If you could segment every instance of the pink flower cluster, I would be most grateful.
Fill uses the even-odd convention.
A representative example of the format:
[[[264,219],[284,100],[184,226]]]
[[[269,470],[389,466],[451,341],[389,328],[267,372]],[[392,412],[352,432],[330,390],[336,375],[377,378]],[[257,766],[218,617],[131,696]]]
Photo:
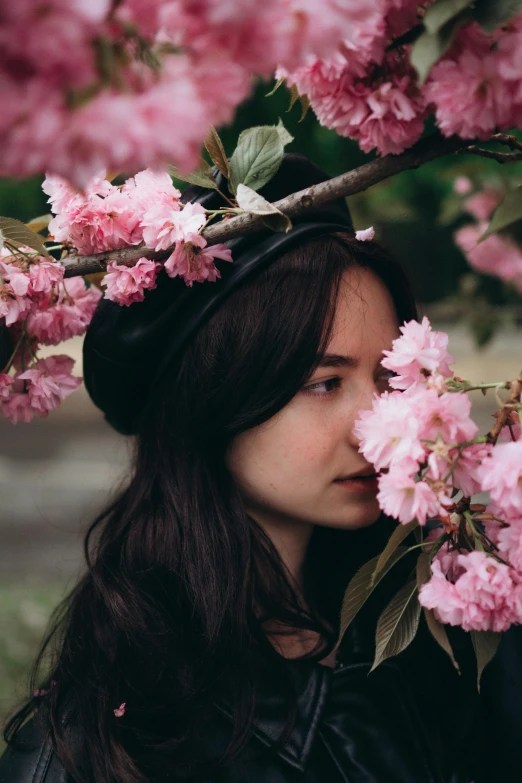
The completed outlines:
[[[144,300],[145,291],[156,287],[157,276],[162,266],[170,277],[182,277],[187,285],[192,286],[194,282],[214,281],[221,276],[213,260],[232,261],[231,252],[222,243],[207,248],[207,242],[200,232],[207,220],[204,208],[198,203],[180,204],[180,194],[165,171],[143,170],[120,186],[115,186],[100,175],[91,180],[82,194],[74,191],[67,182],[56,176],[47,176],[43,187],[49,198],[55,216],[49,224],[49,231],[57,241],[74,246],[82,254],[94,253],[142,243],[159,251],[174,246],[174,250],[162,265],[143,257],[132,267],[110,262],[102,284],[106,287],[106,298],[126,306]]]
[[[37,254],[26,246],[18,255],[3,248],[0,264],[0,329],[7,330],[13,350],[12,355],[6,367],[0,369],[0,411],[14,423],[19,421],[30,422],[36,415],[44,416],[80,385],[81,379],[71,376],[73,360],[66,356],[60,355],[38,360],[37,355],[38,344],[55,345],[73,336],[83,334],[91,318],[101,295],[97,288],[88,288],[82,278],[75,278],[65,283],[63,266]]]
[[[475,222],[467,224],[456,231],[454,235],[455,241],[466,257],[470,265],[477,271],[498,277],[512,284],[522,294],[522,250],[514,238],[504,234],[493,234],[480,242],[480,238],[486,230],[492,214],[502,199],[503,195],[501,191],[490,187],[486,187],[470,196],[468,190],[464,195],[468,195],[463,204],[464,210],[474,218]],[[474,187],[470,184],[470,190]]]
[[[145,4],[137,0],[123,0],[115,5],[107,0],[66,2],[62,0],[22,0],[7,7],[0,21],[0,74],[5,106],[0,123],[0,139],[3,148],[1,174],[23,176],[48,170],[82,186],[101,168],[130,171],[174,161],[185,173],[197,165],[200,146],[210,125],[230,123],[237,105],[248,95],[255,75],[269,76],[279,64],[291,70],[302,66],[310,56],[329,56],[342,41],[358,58],[368,52],[383,53],[386,34],[397,34],[415,20],[413,0],[378,0],[371,4],[348,0],[266,0],[262,4],[252,0],[156,0]]]
[[[382,154],[399,153],[414,143],[422,133],[426,116],[433,111],[443,135],[457,134],[465,138],[486,138],[495,131],[519,126],[522,119],[521,61],[517,54],[522,43],[522,14],[490,35],[484,33],[476,23],[466,24],[458,33],[450,49],[431,70],[428,82],[421,86],[409,61],[411,47],[406,45],[390,50],[387,46],[393,37],[399,36],[419,22],[417,3],[400,1],[372,4],[372,13],[361,28],[325,57],[317,56],[290,72],[284,66],[277,72],[308,98],[321,124],[358,141],[364,151],[375,149]]]
[[[472,23],[459,30],[450,51],[433,67],[425,90],[426,100],[434,106],[437,123],[444,135],[449,136],[456,134],[464,138],[487,138],[495,130],[505,130],[519,125],[522,119],[521,65],[519,52],[522,41],[522,13],[490,35],[485,34],[476,23]]]
[[[380,473],[378,499],[381,509],[404,524],[416,520],[423,526],[428,519],[439,520],[439,527],[429,531],[426,542],[432,542],[432,576],[419,592],[420,604],[432,610],[441,622],[462,626],[466,630],[505,630],[513,624],[522,623],[522,445],[519,414],[512,410],[500,435],[505,438],[495,445],[477,436],[478,428],[470,416],[471,402],[464,390],[470,385],[454,376],[450,368],[453,358],[447,351],[448,335],[432,330],[427,318],[420,323],[412,321],[401,327],[401,336],[393,342],[392,350],[384,352],[383,366],[395,373],[389,384],[396,389],[375,397],[372,410],[362,411],[354,430],[360,441],[360,450]],[[469,498],[479,492],[489,492],[492,501],[488,508],[472,505]],[[463,526],[468,528],[464,537],[459,532]]]

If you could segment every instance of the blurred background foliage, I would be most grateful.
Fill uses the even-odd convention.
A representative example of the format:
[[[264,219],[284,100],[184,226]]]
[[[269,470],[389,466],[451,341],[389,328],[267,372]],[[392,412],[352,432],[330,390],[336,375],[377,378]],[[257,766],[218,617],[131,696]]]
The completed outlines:
[[[520,164],[504,166],[484,158],[454,156],[437,160],[418,169],[404,172],[348,200],[356,228],[375,227],[377,238],[402,261],[409,274],[417,298],[425,312],[446,321],[465,319],[473,332],[475,344],[486,345],[497,327],[506,321],[522,323],[521,297],[511,288],[495,278],[473,273],[453,239],[453,232],[469,219],[462,212],[462,200],[453,192],[453,182],[457,175],[466,175],[479,185],[487,179],[503,187],[518,180]],[[6,715],[10,706],[26,694],[28,670],[37,650],[50,612],[63,593],[63,579],[50,571],[41,587],[27,587],[22,584],[31,568],[21,566],[17,579],[0,574],[0,716]],[[288,113],[290,94],[283,86],[270,97],[264,97],[272,89],[273,83],[259,83],[251,99],[240,107],[233,125],[219,130],[227,153],[231,155],[240,132],[247,127],[277,123],[279,116],[295,139],[287,149],[307,154],[332,177],[347,171],[373,158],[361,152],[356,143],[320,126],[311,110],[300,123],[301,107],[299,100]],[[33,438],[21,438],[8,422],[0,422],[4,440],[4,457],[0,456],[0,475],[3,460],[21,475],[27,460],[28,476],[33,477],[37,460],[44,484],[48,464],[63,470],[59,449],[63,450],[63,459],[72,465],[66,444],[76,443],[85,460],[85,441],[73,406],[83,407],[81,416],[88,416],[89,437],[94,437],[98,444],[97,467],[106,457],[108,466],[115,463],[110,451],[111,445],[119,442],[81,391],[52,419],[40,422],[42,433],[32,424]],[[25,221],[48,212],[49,208],[38,177],[22,181],[0,179],[0,214]],[[35,499],[35,519],[26,519],[27,532],[34,531],[34,546],[38,547],[45,528],[42,518],[46,513]],[[4,542],[17,535],[20,528],[6,510],[3,529]],[[65,514],[76,531],[82,506],[79,500],[74,500],[75,515]],[[58,445],[55,423],[61,415],[68,419]],[[18,491],[7,474],[4,484],[13,494]],[[96,507],[93,500],[92,507],[84,504],[87,519]],[[106,492],[111,480],[99,486],[100,497]],[[78,463],[78,469],[89,475],[84,461]],[[53,511],[50,522],[54,526],[56,517]]]

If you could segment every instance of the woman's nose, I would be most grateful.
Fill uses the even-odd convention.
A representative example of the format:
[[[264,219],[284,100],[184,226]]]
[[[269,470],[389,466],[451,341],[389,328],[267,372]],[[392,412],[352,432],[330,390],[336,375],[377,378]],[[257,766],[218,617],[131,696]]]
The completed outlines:
[[[354,426],[359,417],[360,411],[365,410],[371,410],[375,399],[375,395],[380,393],[383,389],[379,389],[375,381],[371,380],[364,384],[359,393],[356,403],[352,409],[348,424],[349,435],[348,435],[351,445],[358,449],[360,441],[354,431]]]

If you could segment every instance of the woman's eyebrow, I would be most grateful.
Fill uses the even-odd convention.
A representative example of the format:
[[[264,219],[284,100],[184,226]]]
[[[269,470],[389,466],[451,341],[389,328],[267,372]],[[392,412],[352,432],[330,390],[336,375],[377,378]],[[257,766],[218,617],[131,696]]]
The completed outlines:
[[[359,361],[353,357],[336,354],[326,354],[321,357],[316,367],[346,367],[354,369],[359,365]]]

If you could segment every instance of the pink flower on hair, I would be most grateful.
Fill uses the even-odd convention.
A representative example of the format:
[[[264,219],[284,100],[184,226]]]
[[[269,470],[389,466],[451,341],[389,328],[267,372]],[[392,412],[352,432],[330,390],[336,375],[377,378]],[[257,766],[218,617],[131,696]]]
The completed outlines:
[[[369,227],[369,228],[356,231],[355,234],[355,238],[359,241],[364,241],[373,240],[375,235],[375,231],[373,226]]]
[[[504,510],[506,514],[515,516],[522,514],[522,441],[506,443],[498,443],[492,450],[490,455],[484,459],[478,473],[482,485],[482,489],[490,492],[491,498]]]
[[[115,717],[119,718],[124,716],[126,711],[126,703],[124,702],[117,708],[113,710]]]
[[[448,335],[442,332],[433,331],[428,320],[425,316],[420,324],[413,320],[400,327],[402,336],[393,341],[392,351],[384,350],[385,357],[382,361],[383,366],[397,373],[397,377],[390,379],[390,385],[397,389],[406,389],[418,382],[424,380],[426,375],[435,371],[446,377],[451,377],[453,373],[448,365],[454,361],[453,356],[447,352]]]
[[[134,266],[130,267],[111,262],[107,266],[108,271],[101,284],[107,287],[105,298],[116,302],[121,305],[128,306],[134,302],[144,301],[145,291],[156,287],[156,280],[161,264],[142,257]]]
[[[165,269],[168,275],[173,278],[179,276],[183,277],[186,284],[192,288],[193,282],[215,282],[221,275],[214,262],[215,257],[231,263],[232,259],[231,251],[223,244],[219,244],[203,247],[188,243],[178,243],[174,251],[165,263]]]

